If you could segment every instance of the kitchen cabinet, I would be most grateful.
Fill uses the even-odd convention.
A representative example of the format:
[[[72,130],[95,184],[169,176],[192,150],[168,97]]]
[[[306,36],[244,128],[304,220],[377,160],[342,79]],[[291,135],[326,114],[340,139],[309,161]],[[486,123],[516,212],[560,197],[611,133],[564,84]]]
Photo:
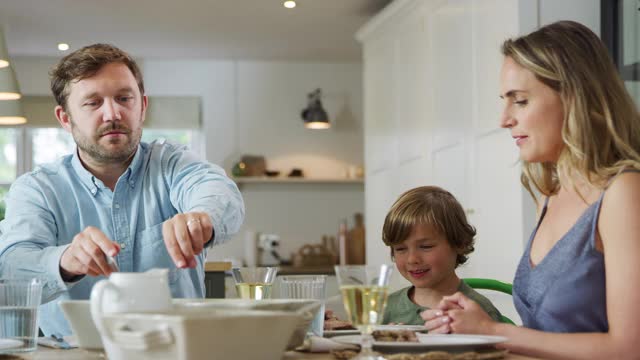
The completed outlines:
[[[231,270],[232,264],[229,262],[205,262],[205,298],[225,298],[225,271]]]

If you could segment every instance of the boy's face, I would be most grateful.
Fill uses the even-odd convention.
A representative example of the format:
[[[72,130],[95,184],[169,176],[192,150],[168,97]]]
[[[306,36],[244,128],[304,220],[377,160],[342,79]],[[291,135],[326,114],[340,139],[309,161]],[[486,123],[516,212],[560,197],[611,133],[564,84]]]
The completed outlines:
[[[449,244],[446,238],[431,225],[422,224],[414,226],[411,233],[407,239],[400,244],[393,245],[394,259],[399,272],[417,288],[429,288],[438,289],[440,285],[445,283],[455,275],[457,253]]]

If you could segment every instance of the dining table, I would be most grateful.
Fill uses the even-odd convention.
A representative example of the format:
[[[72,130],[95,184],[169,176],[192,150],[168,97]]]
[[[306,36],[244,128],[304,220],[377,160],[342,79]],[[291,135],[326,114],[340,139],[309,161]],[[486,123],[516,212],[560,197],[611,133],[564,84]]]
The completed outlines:
[[[67,350],[55,349],[39,346],[37,350],[33,352],[10,355],[0,355],[0,360],[103,360],[107,359],[103,351],[91,351],[77,348]],[[283,354],[282,360],[336,360],[330,353],[313,353],[293,351],[288,351]],[[541,360],[543,359],[509,353],[502,359],[507,360]]]

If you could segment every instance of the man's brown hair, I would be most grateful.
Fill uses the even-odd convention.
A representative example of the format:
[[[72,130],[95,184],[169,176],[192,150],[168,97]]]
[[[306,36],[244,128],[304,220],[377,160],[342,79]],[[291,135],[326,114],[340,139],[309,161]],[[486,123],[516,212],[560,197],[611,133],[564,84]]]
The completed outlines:
[[[69,94],[69,87],[70,83],[79,81],[93,76],[105,65],[113,63],[121,63],[127,66],[134,76],[138,85],[141,95],[144,95],[144,85],[141,72],[137,64],[130,55],[116,47],[108,44],[93,44],[82,48],[64,57],[60,61],[50,72],[51,82],[51,89],[57,103],[67,112],[67,101]]]
[[[400,244],[408,238],[416,225],[431,225],[444,236],[449,244],[457,253],[456,266],[466,262],[470,253],[474,250],[474,238],[477,230],[467,222],[465,213],[461,205],[452,194],[441,188],[434,186],[425,186],[412,189],[402,194],[393,205],[386,217],[383,225],[382,238],[385,244],[391,247],[391,256],[394,256],[392,245]]]

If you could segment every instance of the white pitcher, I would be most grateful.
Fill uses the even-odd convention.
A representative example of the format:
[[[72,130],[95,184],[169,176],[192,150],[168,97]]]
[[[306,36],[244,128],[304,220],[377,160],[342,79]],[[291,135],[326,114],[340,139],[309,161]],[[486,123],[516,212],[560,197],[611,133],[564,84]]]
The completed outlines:
[[[138,273],[115,272],[110,275],[109,279],[101,280],[94,285],[91,294],[91,315],[100,334],[109,359],[124,359],[118,347],[114,345],[111,332],[107,328],[103,320],[103,315],[108,313],[162,311],[170,309],[172,305],[171,295],[168,283],[168,269],[153,269],[146,272]]]

